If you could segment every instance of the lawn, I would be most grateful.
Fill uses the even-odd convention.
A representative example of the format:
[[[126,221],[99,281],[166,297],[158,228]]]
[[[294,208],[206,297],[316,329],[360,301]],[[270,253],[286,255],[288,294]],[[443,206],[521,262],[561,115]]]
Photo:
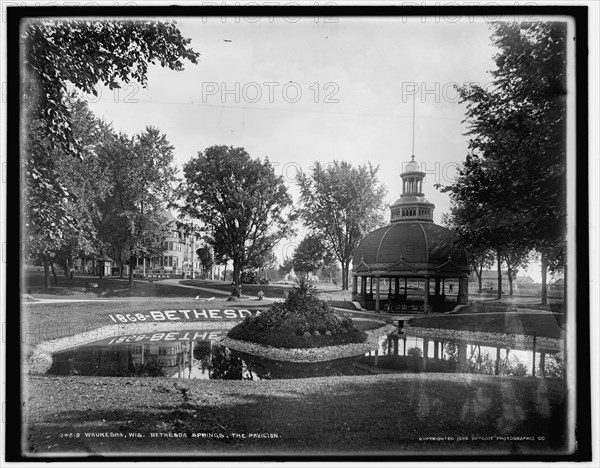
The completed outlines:
[[[73,280],[67,277],[58,275],[58,284],[56,285],[52,282],[50,288],[45,290],[43,274],[36,272],[28,272],[25,277],[23,291],[38,299],[120,299],[162,297],[168,298],[177,297],[188,297],[192,298],[199,295],[206,298],[216,295],[209,292],[196,290],[162,282],[158,280],[147,280],[135,279],[133,286],[129,286],[128,280],[115,277],[76,276]],[[90,287],[93,282],[98,287]],[[223,294],[224,299],[227,294]]]
[[[561,412],[562,388],[559,380],[471,375],[419,374],[331,377],[306,379],[259,381],[213,381],[154,378],[66,377],[34,376],[27,379],[29,389],[27,401],[29,420],[26,426],[27,451],[34,454],[67,452],[85,454],[120,452],[158,453],[162,455],[263,453],[270,454],[382,454],[386,455],[476,453],[480,454],[513,453],[524,454],[550,452],[561,442],[561,429],[565,427]],[[141,437],[86,437],[85,432],[125,434],[140,434]],[[184,434],[188,437],[150,437],[151,433]],[[533,441],[501,440],[508,436],[533,437]],[[257,434],[271,434],[273,438],[257,438]],[[201,438],[191,437],[199,432],[206,435]],[[74,436],[61,438],[61,433]]]
[[[563,320],[562,314],[517,312],[509,312],[507,313],[489,313],[481,314],[432,316],[420,315],[411,319],[410,325],[415,327],[436,328],[441,328],[473,331],[503,333],[525,335],[533,335],[534,331],[539,336],[554,338],[561,338],[563,331],[561,327]]]
[[[115,321],[111,320],[109,315],[147,313],[153,310],[177,310],[246,309],[252,311],[265,308],[269,305],[255,299],[242,300],[238,302],[229,302],[224,299],[216,299],[212,301],[198,300],[191,298],[167,298],[153,297],[155,298],[102,301],[51,303],[22,303],[21,318],[24,325],[23,332],[23,342],[30,344],[36,344],[42,341],[58,338],[92,330],[107,325],[114,325]]]

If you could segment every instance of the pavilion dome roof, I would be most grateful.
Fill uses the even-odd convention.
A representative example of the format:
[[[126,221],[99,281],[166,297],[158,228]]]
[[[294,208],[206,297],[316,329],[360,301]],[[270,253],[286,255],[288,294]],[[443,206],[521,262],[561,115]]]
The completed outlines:
[[[357,271],[367,266],[373,270],[386,271],[401,269],[433,270],[440,268],[449,268],[453,270],[469,271],[469,266],[466,251],[458,242],[456,235],[446,228],[430,222],[405,222],[393,223],[372,232],[363,239],[356,250],[353,259],[353,270]]]

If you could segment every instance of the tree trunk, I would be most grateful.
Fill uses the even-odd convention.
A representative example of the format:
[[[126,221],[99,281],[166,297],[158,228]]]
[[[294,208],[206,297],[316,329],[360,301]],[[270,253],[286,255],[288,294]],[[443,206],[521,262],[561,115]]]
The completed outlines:
[[[119,261],[120,279],[124,278],[123,277],[123,270],[124,262],[122,258]]]
[[[44,275],[45,273],[44,282],[44,286],[45,290],[50,288],[49,271],[49,266],[48,257],[45,255],[43,255],[44,269]]]
[[[507,269],[508,274],[509,288],[509,295],[512,296],[513,296],[513,284],[512,269],[509,265]]]
[[[240,264],[239,262],[234,260],[233,269],[233,278],[234,288],[231,295],[239,298],[241,295],[241,283],[240,279],[241,269]]]
[[[541,292],[541,302],[543,305],[547,304],[547,260],[546,255],[543,251],[541,254],[541,275],[542,279]]]
[[[501,270],[502,262],[500,252],[501,251],[497,251],[497,286],[498,288],[497,299],[502,299],[502,268]]]
[[[349,263],[347,260],[343,260],[342,262],[341,260],[342,274],[342,290],[347,290],[349,289],[348,280],[348,269]]]
[[[129,267],[128,284],[130,287],[133,286],[133,269],[134,259],[135,257],[132,253],[130,256],[129,263]]]
[[[227,263],[225,263],[224,268],[224,272],[223,281],[226,281],[227,267]]]
[[[53,276],[54,282],[57,286],[58,283],[56,271],[54,267],[54,263],[52,262],[50,262],[50,265]]]
[[[66,258],[63,264],[63,268],[64,274],[67,278],[69,275],[69,263],[68,258]]]
[[[482,285],[482,274],[483,266],[482,264],[479,268],[479,272],[476,271],[478,270],[475,270],[478,277],[478,281],[479,293],[481,295],[483,290]]]

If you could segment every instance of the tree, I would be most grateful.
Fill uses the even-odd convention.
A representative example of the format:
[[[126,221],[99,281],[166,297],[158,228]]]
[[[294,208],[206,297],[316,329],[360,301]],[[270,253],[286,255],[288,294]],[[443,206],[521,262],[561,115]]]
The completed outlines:
[[[321,265],[320,274],[327,279],[330,283],[337,284],[341,270],[334,257],[327,255],[322,266]]]
[[[481,295],[483,290],[482,281],[482,273],[484,268],[488,269],[494,264],[494,252],[489,245],[471,230],[476,227],[474,224],[474,219],[469,219],[464,211],[457,204],[452,204],[450,208],[450,214],[443,214],[442,223],[454,233],[458,238],[459,243],[465,248],[468,254],[469,263],[478,280],[478,291]]]
[[[527,267],[530,259],[530,250],[526,248],[522,248],[518,246],[513,247],[509,246],[508,247],[503,256],[503,260],[507,266],[507,273],[509,284],[509,295],[513,296],[514,288],[514,281],[518,273],[518,269]]]
[[[112,89],[117,89],[133,80],[146,87],[149,64],[159,63],[174,70],[183,70],[182,58],[196,63],[199,55],[188,46],[191,40],[183,37],[178,29],[175,21],[137,20],[133,21],[87,20],[28,20],[24,28],[22,37],[25,49],[23,88],[31,106],[28,110],[43,120],[46,140],[58,146],[66,153],[78,153],[82,148],[71,127],[71,114],[64,101],[71,84],[83,92],[97,96],[96,84],[101,83]]]
[[[566,23],[539,22],[529,23],[507,23],[497,22],[491,38],[500,51],[495,57],[496,68],[492,73],[494,85],[485,90],[478,86],[459,88],[462,103],[467,103],[466,121],[469,125],[469,147],[481,173],[486,175],[487,185],[478,185],[479,179],[459,179],[452,189],[456,202],[478,198],[489,210],[497,213],[497,218],[511,221],[510,233],[517,233],[506,241],[506,245],[540,252],[542,265],[542,303],[546,303],[546,270],[564,268],[566,208]]]
[[[300,243],[296,249],[292,258],[292,265],[295,272],[301,276],[305,276],[316,271],[323,265],[326,254],[326,250],[325,247],[319,238],[313,235],[307,235]]]
[[[168,220],[163,214],[165,209],[173,199],[173,190],[172,185],[175,181],[175,169],[172,164],[173,160],[173,149],[164,134],[154,127],[146,127],[146,130],[132,139],[121,133],[102,146],[102,160],[113,184],[110,195],[105,204],[102,231],[113,235],[105,237],[106,242],[125,242],[129,253],[129,284],[133,285],[133,265],[137,257],[160,253]],[[115,248],[122,244],[114,243]]]
[[[348,281],[349,267],[353,254],[359,243],[365,235],[383,222],[383,200],[386,190],[376,177],[377,169],[368,164],[355,168],[347,162],[334,161],[331,165],[324,166],[316,162],[311,175],[299,174],[297,180],[300,187],[300,198],[302,206],[300,213],[312,233],[319,237],[327,250],[333,252],[341,264],[342,274],[342,289],[348,289]]]
[[[180,212],[192,218],[200,220],[212,232],[208,241],[214,246],[216,256],[226,256],[233,261],[234,296],[239,297],[241,290],[240,274],[242,269],[257,262],[276,246],[278,242],[292,232],[293,216],[285,216],[292,201],[288,193],[281,176],[276,176],[273,167],[268,160],[252,159],[244,149],[224,146],[211,146],[184,165],[184,179],[178,191],[181,198]]]
[[[292,257],[289,257],[284,260],[283,264],[279,265],[278,271],[281,276],[284,277],[290,273],[293,270]]]
[[[475,252],[480,252],[482,261],[490,266],[495,259],[497,266],[497,298],[501,299],[503,294],[502,277],[502,265],[504,257],[516,246],[520,245],[521,237],[519,214],[511,212],[510,207],[505,206],[493,196],[496,191],[502,193],[504,189],[499,185],[495,172],[487,169],[483,160],[475,155],[468,155],[465,162],[458,169],[458,175],[453,185],[441,189],[449,192],[452,202],[450,214],[444,218],[444,223],[456,233],[460,241],[464,242],[466,246],[472,246]]]
[[[182,37],[174,22],[140,21],[113,21],[95,20],[65,21],[45,19],[34,19],[24,24],[22,38],[24,47],[21,89],[23,116],[22,132],[26,177],[24,196],[28,206],[25,215],[25,228],[30,253],[43,258],[48,288],[48,265],[50,256],[64,245],[65,239],[75,232],[86,232],[77,225],[78,216],[70,211],[70,203],[76,199],[57,164],[57,154],[75,156],[84,161],[89,154],[84,135],[78,133],[74,110],[68,98],[71,87],[97,96],[96,84],[103,83],[113,90],[132,80],[146,86],[148,65],[158,62],[163,66],[176,70],[183,69],[182,58],[197,64],[198,54],[188,47],[190,40]]]
[[[27,255],[35,259],[39,258],[45,265],[45,287],[49,287],[49,267],[55,259],[63,264],[66,275],[75,257],[80,254],[90,254],[99,247],[96,225],[99,214],[99,204],[107,196],[108,182],[100,166],[98,150],[110,128],[104,123],[95,117],[83,100],[71,94],[67,103],[73,119],[73,133],[83,146],[79,158],[74,158],[57,147],[51,147],[41,135],[31,136],[30,154],[26,161],[27,179],[24,189],[24,197],[27,201],[24,213],[27,251]],[[48,160],[52,163],[53,168],[50,172],[43,168]],[[55,174],[53,179],[49,181],[43,180],[43,174]],[[58,223],[61,218],[64,224]]]

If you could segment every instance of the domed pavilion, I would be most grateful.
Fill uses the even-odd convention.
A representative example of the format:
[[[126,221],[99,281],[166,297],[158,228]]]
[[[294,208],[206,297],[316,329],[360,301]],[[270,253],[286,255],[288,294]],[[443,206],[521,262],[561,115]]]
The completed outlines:
[[[449,230],[432,222],[434,205],[425,198],[423,191],[423,180],[426,174],[421,171],[413,156],[402,174],[402,193],[400,198],[390,206],[391,214],[390,224],[368,234],[360,243],[353,257],[352,280],[352,298],[367,309],[378,311],[426,313],[433,311],[450,311],[459,304],[466,304],[468,299],[468,280],[469,268],[466,250],[458,243],[457,237]]]

